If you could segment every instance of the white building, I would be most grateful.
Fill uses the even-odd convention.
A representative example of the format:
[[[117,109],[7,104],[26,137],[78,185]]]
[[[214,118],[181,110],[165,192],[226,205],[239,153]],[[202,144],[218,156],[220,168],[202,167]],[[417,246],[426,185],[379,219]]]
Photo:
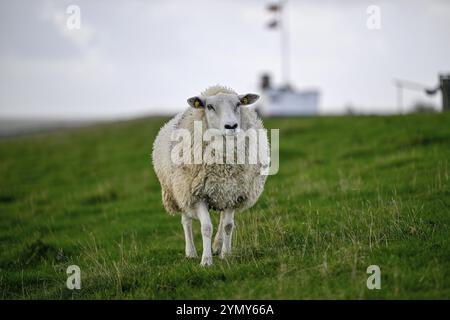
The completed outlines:
[[[319,111],[318,108],[320,93],[315,90],[297,90],[289,88],[282,88],[278,89],[274,88],[268,88],[263,91],[262,103],[258,108],[263,116],[288,116],[311,115],[317,115]]]

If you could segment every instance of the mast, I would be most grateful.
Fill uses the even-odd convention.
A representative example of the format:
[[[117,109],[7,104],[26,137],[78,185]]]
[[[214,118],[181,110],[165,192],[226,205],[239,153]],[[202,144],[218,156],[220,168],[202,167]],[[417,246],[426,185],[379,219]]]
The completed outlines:
[[[288,87],[290,82],[290,49],[288,23],[288,13],[286,9],[287,0],[280,0],[276,3],[268,4],[267,9],[275,14],[275,18],[269,22],[268,27],[272,29],[278,29],[280,33],[280,61],[281,75],[284,86]]]

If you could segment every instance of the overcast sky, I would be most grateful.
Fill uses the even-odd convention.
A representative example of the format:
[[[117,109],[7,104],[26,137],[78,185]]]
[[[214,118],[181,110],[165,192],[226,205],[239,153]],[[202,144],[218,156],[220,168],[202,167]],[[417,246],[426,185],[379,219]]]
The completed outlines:
[[[214,0],[192,1],[181,0],[123,1],[89,0],[56,1],[2,0],[0,4],[0,117],[115,117],[180,111],[187,106],[186,99],[197,94],[207,86],[219,83],[231,86],[241,93],[254,91],[258,92],[258,80],[261,72],[271,72],[275,82],[280,82],[279,34],[264,27],[272,17],[265,7],[270,1],[252,0]],[[288,7],[291,47],[291,76],[293,85],[300,89],[316,88],[321,90],[320,110],[325,113],[343,111],[350,104],[357,110],[368,112],[391,112],[396,110],[394,78],[407,79],[432,86],[436,85],[439,72],[450,71],[450,0],[398,0],[372,1],[358,0],[322,1],[289,0]],[[71,3],[81,8],[81,29],[69,30],[66,25],[68,15],[65,10]],[[378,5],[381,10],[381,30],[369,30],[366,25],[368,17],[366,10],[369,5]],[[440,105],[440,95],[431,98],[419,92],[407,91],[405,95],[405,105],[411,107],[417,100]]]

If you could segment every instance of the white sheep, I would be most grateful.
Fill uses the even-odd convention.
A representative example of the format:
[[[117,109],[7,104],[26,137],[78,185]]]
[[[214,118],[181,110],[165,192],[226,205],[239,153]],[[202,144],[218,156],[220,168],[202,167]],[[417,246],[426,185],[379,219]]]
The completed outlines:
[[[193,240],[192,227],[192,218],[200,220],[203,243],[203,251],[201,265],[207,266],[212,264],[211,240],[213,232],[209,210],[221,211],[220,221],[213,245],[213,251],[224,259],[231,251],[231,240],[234,227],[234,211],[241,211],[254,205],[263,191],[266,177],[260,170],[268,164],[260,161],[256,163],[247,161],[243,164],[215,163],[173,163],[173,150],[178,141],[173,141],[174,132],[178,129],[184,129],[194,136],[195,123],[200,124],[202,129],[212,129],[223,137],[235,136],[250,129],[263,129],[263,124],[254,111],[245,107],[257,100],[259,96],[255,94],[238,95],[234,90],[221,86],[212,86],[199,95],[186,100],[191,107],[178,114],[162,127],[154,142],[152,155],[154,168],[161,185],[163,206],[170,213],[182,212],[182,222],[186,243],[185,250],[187,258],[193,258],[197,256]],[[192,144],[193,152],[203,152],[211,141],[202,141],[199,145]],[[264,130],[263,138],[258,140],[263,150],[268,150],[267,134]],[[248,143],[244,149],[248,156]],[[238,151],[235,143],[233,151]]]

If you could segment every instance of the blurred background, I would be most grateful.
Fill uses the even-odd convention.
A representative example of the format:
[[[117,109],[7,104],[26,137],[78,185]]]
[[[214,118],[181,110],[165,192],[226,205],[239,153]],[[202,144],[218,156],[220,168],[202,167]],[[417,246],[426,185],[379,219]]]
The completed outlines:
[[[240,0],[188,1],[174,0],[136,1],[31,1],[20,0],[0,2],[0,117],[2,132],[14,130],[24,125],[28,127],[47,125],[55,120],[76,124],[80,121],[119,119],[158,114],[172,114],[185,108],[187,98],[198,93],[206,87],[218,83],[230,86],[240,92],[256,91],[263,94],[264,100],[256,107],[267,115],[338,114],[380,114],[405,113],[417,110],[440,111],[443,105],[439,77],[450,71],[450,2],[445,0],[349,1],[312,1],[302,0],[280,1]]]

